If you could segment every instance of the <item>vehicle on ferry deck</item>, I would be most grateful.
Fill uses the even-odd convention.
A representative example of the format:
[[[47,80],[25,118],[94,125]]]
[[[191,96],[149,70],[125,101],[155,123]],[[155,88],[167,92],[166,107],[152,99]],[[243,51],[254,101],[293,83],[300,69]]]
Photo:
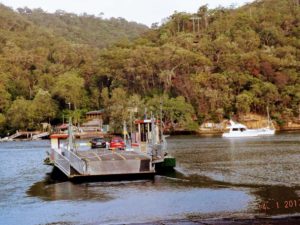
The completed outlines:
[[[106,140],[103,138],[97,137],[99,138],[94,138],[90,141],[91,145],[91,148],[106,148],[106,146],[107,140]]]
[[[125,143],[123,139],[121,137],[115,136],[114,138],[113,136],[109,144],[109,149],[120,149],[124,150],[125,148]]]

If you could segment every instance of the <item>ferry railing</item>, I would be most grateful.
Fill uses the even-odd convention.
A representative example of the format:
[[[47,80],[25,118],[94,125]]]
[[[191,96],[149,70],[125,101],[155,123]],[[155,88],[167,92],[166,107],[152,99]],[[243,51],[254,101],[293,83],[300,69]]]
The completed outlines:
[[[162,135],[162,141],[161,139],[162,143],[162,149],[165,153],[167,150],[167,144],[166,137],[168,137],[168,135]]]
[[[153,160],[156,161],[163,161],[164,157],[164,153],[163,146],[160,144],[153,144],[155,145],[149,144],[148,147],[148,155],[150,152],[150,156],[151,155]]]
[[[74,152],[67,150],[66,149],[67,154],[66,154],[69,159],[71,165],[76,171],[82,175],[86,175],[87,173],[87,165],[86,161],[83,160],[77,156]]]
[[[54,162],[55,166],[56,166],[64,173],[68,176],[70,176],[71,173],[69,160],[58,152],[57,150],[54,150]]]

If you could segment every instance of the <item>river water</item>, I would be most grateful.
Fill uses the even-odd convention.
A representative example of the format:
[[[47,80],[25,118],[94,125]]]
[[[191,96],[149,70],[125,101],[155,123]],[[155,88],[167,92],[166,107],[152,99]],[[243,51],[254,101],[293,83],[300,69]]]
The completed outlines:
[[[177,172],[169,174],[155,176],[154,180],[146,180],[122,182],[100,182],[76,184],[66,181],[54,181],[50,179],[51,167],[43,165],[46,150],[50,147],[49,141],[18,142],[0,143],[0,224],[106,224],[141,223],[164,220],[183,219],[222,218],[251,218],[259,216],[286,216],[299,215],[300,211],[300,133],[282,133],[269,137],[238,139],[225,139],[218,137],[174,136],[168,137],[168,145],[169,153],[177,158]]]

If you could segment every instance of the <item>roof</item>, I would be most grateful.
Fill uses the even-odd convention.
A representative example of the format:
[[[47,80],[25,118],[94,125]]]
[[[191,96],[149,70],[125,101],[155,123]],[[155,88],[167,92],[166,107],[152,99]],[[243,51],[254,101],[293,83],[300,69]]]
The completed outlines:
[[[60,125],[56,128],[61,129],[68,129],[68,124],[65,123]]]
[[[134,123],[137,124],[150,123],[153,121],[151,119],[145,119],[143,120],[135,120]],[[157,120],[156,120],[153,122],[158,123],[161,121]]]
[[[64,139],[68,138],[68,134],[53,134],[49,137],[52,139]]]
[[[240,123],[237,123],[231,120],[229,121],[230,123],[230,127],[233,128],[242,128],[246,129],[248,128],[244,125]]]
[[[87,115],[99,114],[103,114],[104,113],[104,109],[99,110],[91,111],[90,111],[85,114]]]
[[[97,127],[101,126],[102,123],[100,119],[94,119],[92,120],[82,124],[82,126],[97,126]]]

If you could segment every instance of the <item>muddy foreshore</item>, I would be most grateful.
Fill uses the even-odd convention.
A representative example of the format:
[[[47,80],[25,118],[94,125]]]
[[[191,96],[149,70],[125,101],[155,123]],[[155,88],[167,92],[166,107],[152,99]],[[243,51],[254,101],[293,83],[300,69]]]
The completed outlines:
[[[263,218],[235,219],[231,218],[215,219],[210,219],[206,220],[202,219],[193,219],[173,220],[169,220],[163,221],[165,220],[155,222],[145,223],[140,223],[130,224],[133,225],[138,225],[136,224],[143,225],[250,225],[248,224],[255,225],[296,225],[300,224],[300,216],[292,216],[294,217],[274,218]]]

